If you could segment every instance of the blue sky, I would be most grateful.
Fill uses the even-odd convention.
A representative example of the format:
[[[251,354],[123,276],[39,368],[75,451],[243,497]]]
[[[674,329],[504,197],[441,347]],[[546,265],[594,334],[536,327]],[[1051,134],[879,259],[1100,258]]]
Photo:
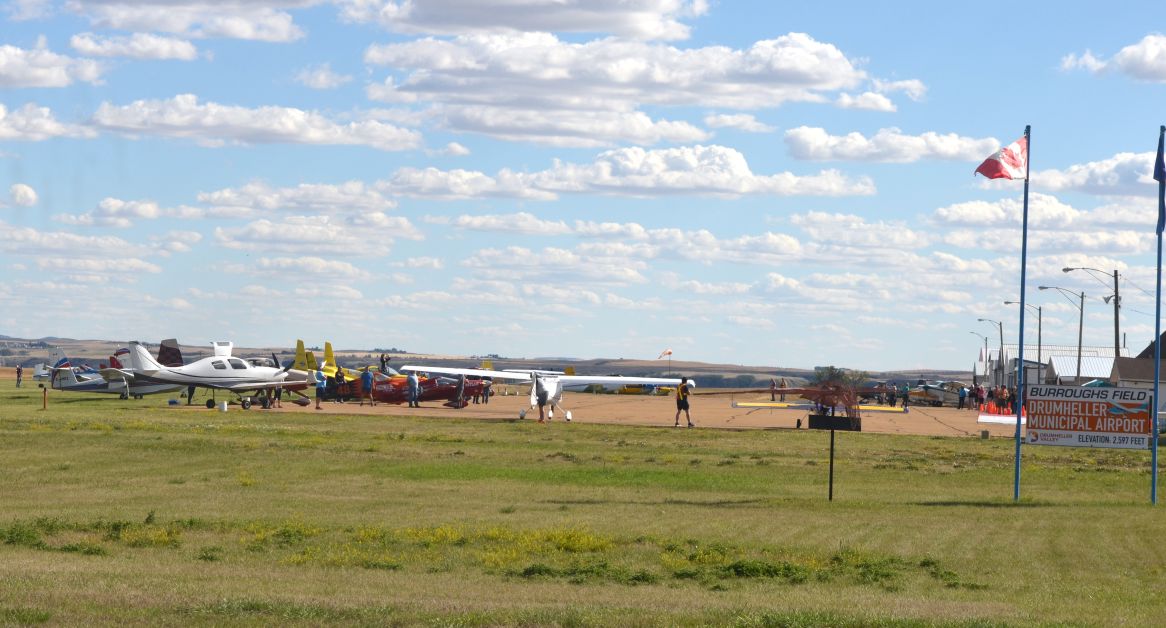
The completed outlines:
[[[1085,292],[1085,344],[1113,344],[1112,283],[1101,273],[1060,271],[1067,266],[1120,271],[1123,331],[1135,353],[1154,336],[1156,188],[1150,178],[1166,78],[1166,41],[1149,19],[1157,5],[1130,1],[1097,11],[1084,3],[1033,2],[1007,14],[931,3],[791,3],[688,0],[331,0],[221,2],[176,0],[16,0],[0,6],[0,333],[24,337],[56,336],[293,346],[296,338],[348,348],[396,347],[437,354],[652,358],[669,347],[677,359],[807,368],[827,364],[862,369],[971,368],[986,334],[996,344],[999,319],[1007,342],[1016,342],[1019,269],[1021,184],[971,176],[980,161],[1033,125],[1028,302],[1043,309],[1044,343],[1076,344],[1078,309],[1042,283]]]

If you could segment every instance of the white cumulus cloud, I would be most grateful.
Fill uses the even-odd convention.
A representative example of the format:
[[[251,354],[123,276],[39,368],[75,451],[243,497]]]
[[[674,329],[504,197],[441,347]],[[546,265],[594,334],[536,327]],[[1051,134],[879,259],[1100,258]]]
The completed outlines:
[[[1124,47],[1111,58],[1107,60],[1098,57],[1088,50],[1080,55],[1069,54],[1062,58],[1061,65],[1062,69],[1071,69],[1080,68],[1095,73],[1110,71],[1116,71],[1139,80],[1154,82],[1166,82],[1166,36],[1159,34],[1149,34],[1138,42]]]
[[[197,48],[187,40],[144,33],[135,33],[129,36],[101,37],[92,33],[75,34],[70,40],[71,47],[84,55],[106,57],[126,57],[138,59],[162,59],[195,60],[198,55]]]
[[[193,38],[224,38],[276,42],[288,42],[298,40],[304,34],[285,9],[301,8],[316,4],[318,0],[65,0],[66,9],[87,19],[95,28],[140,32],[166,32]]]
[[[46,49],[42,40],[36,49],[24,49],[6,44],[0,46],[0,87],[9,88],[48,88],[65,87],[79,81],[94,84],[100,83],[102,68],[97,61],[86,59],[78,59],[58,54]]]
[[[182,94],[168,100],[139,100],[123,107],[104,102],[93,116],[93,123],[103,129],[130,135],[150,135],[191,139],[209,147],[229,142],[251,144],[281,143],[327,145],[360,145],[388,151],[413,149],[421,144],[419,132],[372,120],[342,123],[331,120],[320,113],[293,108],[273,106],[250,108],[207,102],[202,104],[194,94]]]
[[[359,22],[374,22],[396,32],[455,35],[474,32],[497,33],[536,31],[608,33],[636,39],[686,39],[690,32],[689,27],[681,22],[682,18],[699,16],[708,10],[707,0],[623,0],[619,2],[596,2],[589,0],[514,0],[506,2],[482,2],[478,0],[428,0],[424,2],[405,0],[337,0],[342,8],[342,18]]]
[[[835,46],[795,32],[739,49],[717,46],[690,48],[613,38],[576,43],[564,41],[549,33],[528,32],[513,34],[474,34],[447,39],[425,38],[405,42],[370,46],[363,55],[368,64],[392,67],[395,74],[366,89],[371,100],[427,107],[437,122],[451,130],[481,133],[500,138],[569,146],[595,146],[603,144],[705,141],[707,133],[687,123],[646,114],[643,107],[700,107],[722,109],[766,109],[790,102],[825,102],[841,90],[855,88],[868,77]],[[869,100],[890,103],[886,97],[875,93]]]
[[[748,132],[765,133],[775,131],[775,127],[760,122],[751,114],[711,114],[704,117],[704,121],[706,125],[712,128],[734,128]]]
[[[323,63],[303,69],[296,76],[296,81],[305,86],[310,88],[323,90],[334,89],[352,81],[353,76],[340,74],[333,71],[329,63]]]
[[[907,135],[895,128],[880,129],[875,135],[869,138],[856,131],[843,136],[830,135],[826,130],[818,127],[801,126],[785,132],[785,141],[793,157],[800,159],[823,161],[841,160],[906,163],[922,160],[942,160],[979,161],[999,149],[999,142],[992,138],[969,138],[952,133],[944,134],[929,132],[918,135]]]
[[[13,205],[24,207],[30,207],[35,205],[38,201],[38,196],[35,190],[31,186],[21,183],[17,183],[10,186],[9,192],[9,196]]]
[[[55,137],[73,137],[88,138],[97,135],[92,129],[83,126],[64,123],[57,120],[50,109],[46,107],[40,107],[32,103],[28,103],[17,109],[9,110],[4,104],[0,104],[0,140],[39,141]]]
[[[839,107],[846,109],[856,109],[887,112],[894,112],[898,109],[891,100],[881,93],[869,92],[864,92],[858,95],[854,95],[847,93],[843,93],[838,96],[836,103]]]

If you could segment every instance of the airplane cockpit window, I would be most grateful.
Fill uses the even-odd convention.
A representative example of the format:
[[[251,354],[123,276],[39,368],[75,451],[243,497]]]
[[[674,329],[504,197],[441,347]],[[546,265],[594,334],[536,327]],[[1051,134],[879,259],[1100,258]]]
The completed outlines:
[[[247,364],[243,360],[236,358],[232,358],[228,360],[233,369],[247,369]]]
[[[222,361],[218,360],[214,360],[212,363],[213,368],[219,370],[225,370],[227,367]]]

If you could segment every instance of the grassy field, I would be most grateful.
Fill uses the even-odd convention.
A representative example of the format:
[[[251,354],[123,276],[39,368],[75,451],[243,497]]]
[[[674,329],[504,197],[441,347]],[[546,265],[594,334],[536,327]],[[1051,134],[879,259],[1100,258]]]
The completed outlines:
[[[1166,614],[1165,512],[1148,504],[1149,453],[1026,447],[1022,503],[1012,504],[1012,441],[838,433],[835,502],[826,501],[829,433],[801,431],[731,431],[399,417],[166,408],[159,399],[128,401],[56,393],[45,412],[36,388],[15,389],[9,379],[0,390],[0,624],[557,625],[911,626],[1066,625],[1159,625]]]

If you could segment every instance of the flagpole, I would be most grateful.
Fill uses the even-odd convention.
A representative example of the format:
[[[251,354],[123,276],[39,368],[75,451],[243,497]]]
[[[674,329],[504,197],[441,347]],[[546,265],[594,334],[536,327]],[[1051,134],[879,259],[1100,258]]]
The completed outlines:
[[[1020,501],[1021,454],[1021,425],[1024,403],[1024,374],[1025,370],[1024,353],[1025,312],[1027,244],[1030,169],[1031,159],[1031,125],[1026,125],[1024,132],[1026,153],[1022,225],[1022,252],[1020,272],[1019,327],[1017,374],[1015,441],[1014,470],[1014,501]]]
[[[1151,439],[1151,505],[1157,505],[1158,456],[1158,446],[1159,432],[1158,423],[1160,366],[1161,362],[1161,316],[1163,231],[1166,226],[1166,166],[1163,162],[1164,158],[1164,136],[1166,136],[1166,125],[1161,125],[1153,178],[1159,182],[1159,212],[1156,230],[1157,242],[1155,336],[1153,401],[1153,421]]]

